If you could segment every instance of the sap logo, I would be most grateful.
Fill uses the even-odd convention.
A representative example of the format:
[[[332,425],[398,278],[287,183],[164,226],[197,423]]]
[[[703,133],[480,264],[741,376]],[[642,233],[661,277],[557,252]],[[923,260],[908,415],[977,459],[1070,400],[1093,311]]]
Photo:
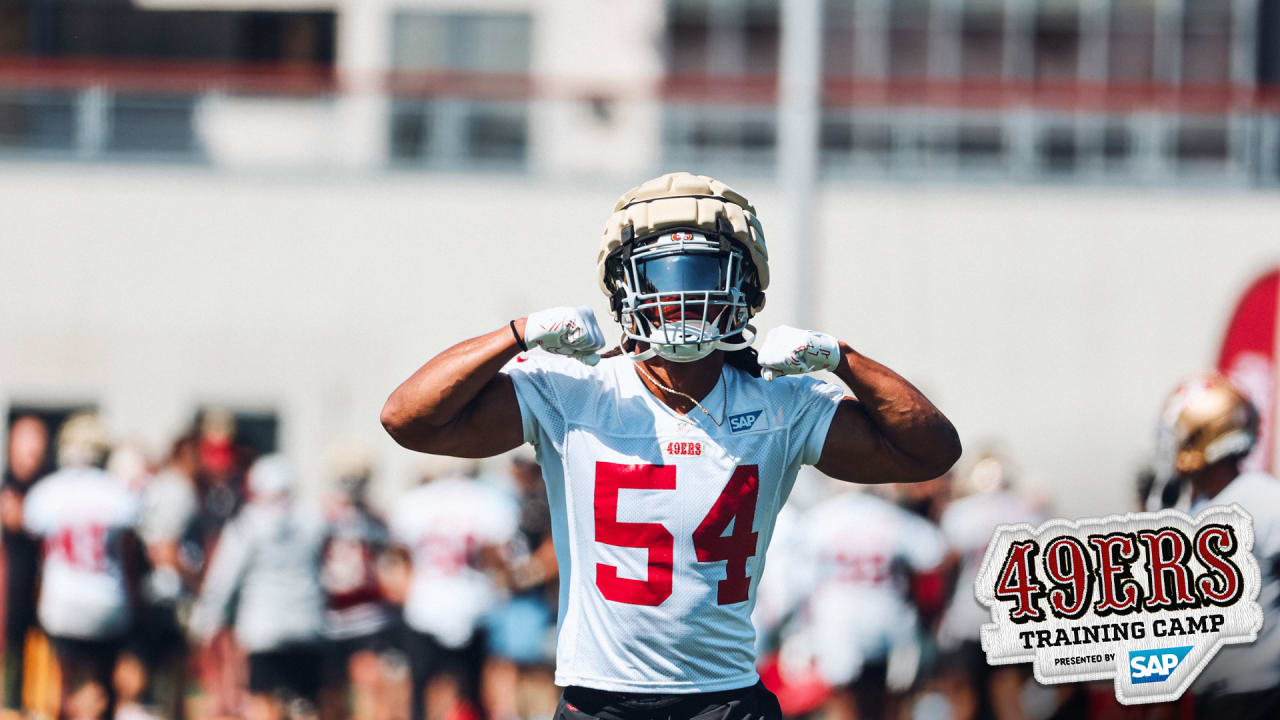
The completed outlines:
[[[731,431],[735,433],[752,429],[763,412],[762,410],[758,410],[730,416],[729,420]]]
[[[1181,646],[1169,648],[1135,651],[1130,651],[1130,674],[1133,684],[1160,682],[1167,680],[1170,676],[1173,670],[1177,668],[1193,646]]]

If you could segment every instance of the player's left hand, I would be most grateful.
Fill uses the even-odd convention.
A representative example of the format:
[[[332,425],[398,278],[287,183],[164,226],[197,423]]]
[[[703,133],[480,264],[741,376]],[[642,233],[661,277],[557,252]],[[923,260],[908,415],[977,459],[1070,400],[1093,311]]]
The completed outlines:
[[[780,326],[768,332],[758,353],[758,361],[762,368],[761,376],[768,382],[781,375],[803,374],[823,370],[832,370],[838,366],[841,358],[839,343],[833,336],[824,333],[785,326]]]

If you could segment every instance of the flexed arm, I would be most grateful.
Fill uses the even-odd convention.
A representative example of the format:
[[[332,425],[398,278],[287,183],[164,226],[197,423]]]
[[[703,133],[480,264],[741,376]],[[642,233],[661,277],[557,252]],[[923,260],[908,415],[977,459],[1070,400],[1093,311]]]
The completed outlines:
[[[382,410],[381,421],[388,433],[402,446],[416,451],[460,457],[489,457],[521,445],[523,436],[519,405],[512,380],[498,371],[521,350],[511,326],[504,326],[489,333],[459,343],[432,358],[391,393]],[[560,354],[571,355],[591,364],[598,359],[593,352],[603,345],[603,336],[589,308],[554,308],[514,321],[514,330],[530,345]]]
[[[520,349],[510,327],[504,326],[487,334],[458,343],[428,361],[391,393],[381,412],[381,423],[396,442],[409,449],[428,453],[461,457],[488,457],[511,449],[522,443],[520,411],[512,381],[498,372]],[[516,331],[523,332],[524,319],[515,322]]]
[[[866,357],[832,336],[783,326],[771,332],[758,355],[766,376],[832,370],[853,392],[858,399],[846,398],[836,408],[817,467],[827,475],[842,480],[869,483],[925,481],[943,475],[961,455],[961,444],[953,424],[917,388],[892,370]]]

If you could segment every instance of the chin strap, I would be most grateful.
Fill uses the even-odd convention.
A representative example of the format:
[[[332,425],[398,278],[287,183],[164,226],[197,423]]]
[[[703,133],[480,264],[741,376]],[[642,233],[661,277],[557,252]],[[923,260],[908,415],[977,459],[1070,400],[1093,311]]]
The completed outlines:
[[[757,336],[756,328],[749,323],[744,326],[742,331],[743,341],[739,343],[733,343],[722,340],[718,340],[711,343],[713,348],[728,352],[732,352],[745,349],[752,345]],[[623,355],[635,362],[641,362],[658,356],[654,343],[650,343],[647,349],[639,353],[630,353],[625,350],[627,338],[625,331],[620,341],[619,348],[623,350]]]

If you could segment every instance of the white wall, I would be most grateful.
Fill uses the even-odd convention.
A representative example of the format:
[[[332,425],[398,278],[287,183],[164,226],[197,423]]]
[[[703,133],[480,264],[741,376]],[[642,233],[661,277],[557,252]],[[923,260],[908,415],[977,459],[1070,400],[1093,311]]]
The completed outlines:
[[[384,436],[376,418],[388,391],[436,351],[534,309],[560,303],[592,303],[610,327],[593,275],[598,232],[616,196],[641,177],[584,185],[514,176],[381,175],[370,178],[224,174],[200,170],[0,164],[0,402],[97,399],[115,435],[141,438],[158,452],[199,402],[274,407],[282,413],[282,441],[315,485],[323,478],[329,446],[353,436],[375,448],[387,486],[404,482],[417,459]],[[1177,379],[1210,363],[1235,297],[1249,279],[1280,259],[1280,204],[1274,194],[1108,189],[828,185],[817,224],[823,254],[816,262],[820,325],[906,375],[932,395],[956,422],[970,452],[992,439],[1011,452],[1025,479],[1071,514],[1127,508],[1134,469],[1147,449],[1157,406]],[[777,197],[764,182],[727,179],[755,200],[768,232]],[[761,329],[788,320],[784,288],[774,288]],[[768,236],[776,264],[788,263],[788,238],[777,230]]]

